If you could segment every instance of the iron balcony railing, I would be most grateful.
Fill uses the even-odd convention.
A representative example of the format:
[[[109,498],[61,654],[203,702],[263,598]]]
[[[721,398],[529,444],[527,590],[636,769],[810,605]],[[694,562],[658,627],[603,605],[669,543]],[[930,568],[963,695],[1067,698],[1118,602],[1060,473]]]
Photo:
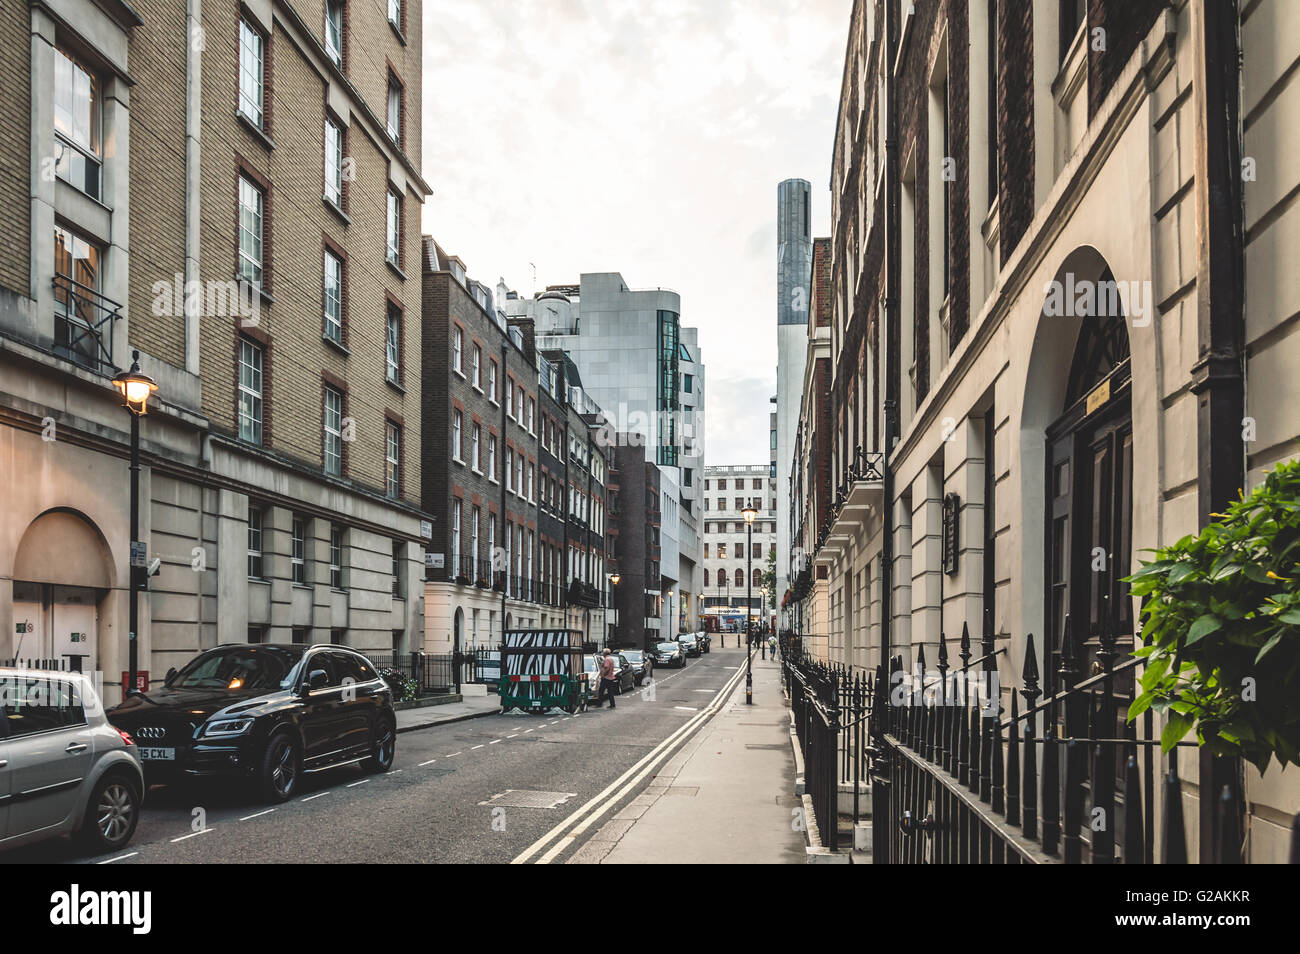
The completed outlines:
[[[80,283],[66,275],[56,274],[53,280],[54,298],[54,352],[97,373],[111,373],[116,369],[113,360],[113,325],[121,316],[121,305],[101,294],[95,289]]]

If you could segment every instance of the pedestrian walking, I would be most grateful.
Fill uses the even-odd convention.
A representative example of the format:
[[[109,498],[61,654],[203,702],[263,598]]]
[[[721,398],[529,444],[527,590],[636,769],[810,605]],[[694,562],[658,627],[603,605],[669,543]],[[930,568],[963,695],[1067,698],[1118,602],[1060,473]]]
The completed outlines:
[[[609,709],[616,708],[614,699],[616,682],[615,673],[616,664],[610,650],[606,647],[600,666],[600,684],[596,705],[598,709],[607,693],[609,700]]]

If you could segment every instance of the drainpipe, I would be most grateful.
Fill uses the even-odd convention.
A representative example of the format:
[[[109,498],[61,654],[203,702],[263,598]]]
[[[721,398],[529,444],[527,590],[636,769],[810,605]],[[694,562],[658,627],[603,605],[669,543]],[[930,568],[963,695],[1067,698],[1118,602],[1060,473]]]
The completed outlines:
[[[1195,120],[1194,186],[1198,236],[1197,291],[1198,359],[1192,368],[1192,392],[1198,396],[1198,524],[1203,529],[1245,484],[1246,448],[1241,438],[1245,405],[1242,341],[1244,285],[1243,195],[1241,185],[1240,49],[1238,4],[1194,0],[1190,5],[1193,45]],[[1241,759],[1216,757],[1200,749],[1200,783],[1200,862],[1233,861],[1213,857],[1223,835],[1219,825],[1235,825],[1229,838],[1240,847],[1243,818],[1218,819],[1219,794],[1228,786],[1240,795],[1244,792]]]
[[[506,398],[507,364],[509,345],[508,339],[502,341],[500,347],[501,354],[500,399],[501,440],[499,451],[499,460],[503,468],[500,481],[500,495],[501,523],[503,535],[511,532],[506,509],[506,479],[504,468],[508,466],[506,452],[507,427]],[[501,615],[500,620],[502,629],[501,644],[504,647],[504,638],[510,568],[507,560],[505,581],[501,593]]]

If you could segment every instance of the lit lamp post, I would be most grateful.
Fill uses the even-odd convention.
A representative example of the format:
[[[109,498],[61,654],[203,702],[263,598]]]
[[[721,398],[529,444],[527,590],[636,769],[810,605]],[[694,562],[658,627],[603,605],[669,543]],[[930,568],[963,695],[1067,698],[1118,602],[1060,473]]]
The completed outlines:
[[[131,414],[130,503],[129,609],[128,644],[128,695],[137,694],[139,612],[138,599],[139,581],[146,569],[144,546],[139,540],[139,419],[146,414],[149,397],[158,387],[155,381],[141,371],[139,364],[139,351],[135,349],[130,369],[114,376],[113,383],[122,396],[124,405]]]
[[[747,563],[746,576],[746,610],[745,621],[747,654],[746,679],[746,704],[752,705],[752,632],[750,615],[752,611],[752,527],[758,511],[751,505],[744,508],[741,512],[746,524],[747,535],[746,558]]]
[[[676,591],[670,589],[668,593],[668,607],[669,611],[668,616],[672,638],[675,640],[677,636],[674,613],[673,615],[673,599]]]
[[[615,615],[615,621],[612,625],[617,632],[617,607],[614,600],[613,587],[617,586],[621,578],[618,573],[614,573],[607,576],[610,585],[611,607],[614,611]],[[605,645],[609,646],[609,625],[607,622],[607,627]]]

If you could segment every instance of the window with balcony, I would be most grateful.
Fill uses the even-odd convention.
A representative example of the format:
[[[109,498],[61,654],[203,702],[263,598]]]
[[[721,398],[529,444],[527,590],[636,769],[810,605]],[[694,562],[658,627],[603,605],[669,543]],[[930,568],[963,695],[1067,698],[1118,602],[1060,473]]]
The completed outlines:
[[[101,274],[101,252],[97,246],[79,234],[63,227],[54,226],[54,281],[55,352],[88,367],[112,367],[112,324],[119,315],[120,306],[100,294]]]

